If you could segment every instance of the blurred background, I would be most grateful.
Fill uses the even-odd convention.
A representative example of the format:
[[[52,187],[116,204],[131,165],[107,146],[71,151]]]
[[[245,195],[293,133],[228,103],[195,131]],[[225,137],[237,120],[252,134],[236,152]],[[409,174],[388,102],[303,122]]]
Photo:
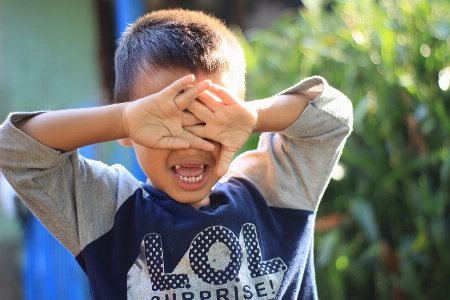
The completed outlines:
[[[11,111],[49,110],[110,104],[114,79],[113,60],[115,42],[127,25],[146,12],[157,9],[175,7],[203,10],[225,21],[242,40],[248,65],[247,100],[267,97],[290,86],[302,78],[318,74],[324,76],[330,84],[344,92],[353,102],[355,115],[354,128],[317,213],[315,244],[316,273],[319,297],[323,299],[450,299],[450,0],[287,0],[281,1],[257,0],[76,0],[0,0],[0,119],[4,120]],[[87,278],[71,256],[28,211],[0,174],[0,299],[90,299]],[[122,163],[143,181],[143,175],[129,150],[112,142],[80,149],[83,155],[109,163]],[[252,136],[242,151],[256,147],[258,136]]]

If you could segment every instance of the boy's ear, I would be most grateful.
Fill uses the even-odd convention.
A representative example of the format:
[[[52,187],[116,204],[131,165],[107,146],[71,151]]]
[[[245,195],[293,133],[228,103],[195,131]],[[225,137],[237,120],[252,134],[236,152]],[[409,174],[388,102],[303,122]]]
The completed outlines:
[[[133,144],[131,139],[129,138],[122,138],[124,139],[119,139],[117,140],[119,143],[120,144],[123,146],[128,147],[133,147]]]

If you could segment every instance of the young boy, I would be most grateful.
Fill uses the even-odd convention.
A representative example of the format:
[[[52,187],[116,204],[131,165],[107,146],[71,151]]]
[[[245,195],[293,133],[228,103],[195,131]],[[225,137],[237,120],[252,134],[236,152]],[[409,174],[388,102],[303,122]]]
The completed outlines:
[[[5,176],[34,213],[74,256],[88,275],[93,299],[317,299],[313,260],[313,235],[315,212],[352,126],[352,109],[350,101],[319,77],[309,78],[273,98],[243,103],[245,66],[242,51],[237,40],[221,22],[199,12],[169,10],[151,13],[134,23],[122,37],[116,55],[116,99],[118,104],[95,108],[39,113],[13,113],[0,129],[0,165]],[[110,166],[81,157],[76,149],[82,146],[116,139],[134,149],[138,160],[148,179],[146,184],[139,182],[121,165]],[[258,149],[241,155],[228,167],[234,153],[244,144],[250,133],[262,132]]]

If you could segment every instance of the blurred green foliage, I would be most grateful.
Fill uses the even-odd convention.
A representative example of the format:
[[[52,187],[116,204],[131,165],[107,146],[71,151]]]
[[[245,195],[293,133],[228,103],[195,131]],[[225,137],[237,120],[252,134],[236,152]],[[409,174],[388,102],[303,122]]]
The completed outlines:
[[[254,99],[267,97],[296,83],[302,78],[317,74],[325,77],[331,85],[339,89],[352,100],[354,107],[354,130],[345,147],[340,164],[345,173],[341,180],[332,180],[322,200],[318,213],[315,242],[316,275],[320,299],[450,299],[450,61],[450,0],[342,0],[324,3],[320,1],[308,0],[305,8],[284,14],[269,30],[249,32],[244,43],[248,64],[247,99]],[[259,137],[253,135],[243,150],[255,148]]]

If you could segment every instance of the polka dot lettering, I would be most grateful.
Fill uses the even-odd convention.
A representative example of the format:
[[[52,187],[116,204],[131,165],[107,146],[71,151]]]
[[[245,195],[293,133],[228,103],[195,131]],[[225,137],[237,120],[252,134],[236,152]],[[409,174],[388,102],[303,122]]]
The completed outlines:
[[[205,282],[216,285],[224,284],[233,280],[238,276],[242,260],[242,256],[243,254],[237,238],[232,231],[225,227],[221,226],[213,226],[205,229],[195,237],[189,250],[189,261],[190,259],[192,269],[197,276]],[[210,250],[223,249],[224,246],[227,251],[221,253],[219,259],[228,263],[224,265],[224,269],[216,269],[219,264],[214,261],[210,261],[208,254]]]
[[[160,291],[173,289],[187,287],[185,288],[189,288],[188,285],[189,280],[186,274],[164,274],[164,265],[161,238],[160,234],[151,233],[144,236],[145,253],[149,276],[152,282],[152,291]]]
[[[247,256],[248,269],[249,269],[251,277],[254,278],[259,277],[265,275],[276,273],[281,270],[285,271],[287,269],[284,263],[280,258],[276,258],[266,261],[262,261],[262,257],[255,225],[247,223],[243,225],[241,232],[244,239],[245,248]]]

